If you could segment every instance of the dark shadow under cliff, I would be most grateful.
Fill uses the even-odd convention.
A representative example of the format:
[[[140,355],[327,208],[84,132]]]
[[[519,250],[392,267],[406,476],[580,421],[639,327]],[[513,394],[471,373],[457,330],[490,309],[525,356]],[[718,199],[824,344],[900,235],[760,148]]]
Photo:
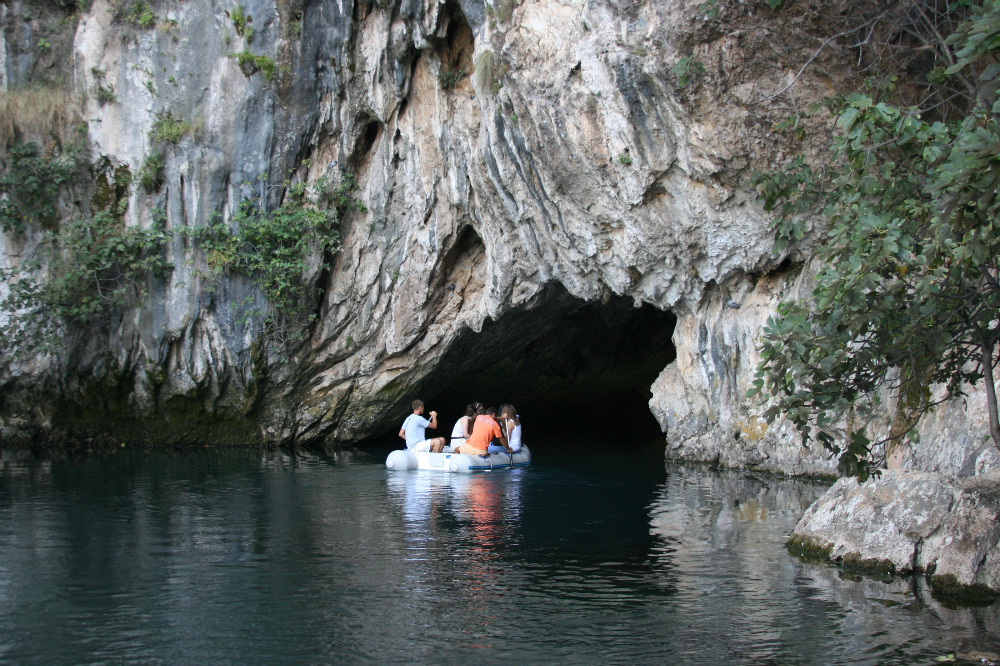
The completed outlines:
[[[495,321],[487,320],[479,333],[467,329],[444,356],[436,369],[423,381],[419,393],[429,408],[438,411],[441,423],[434,436],[446,436],[469,402],[476,401],[497,407],[506,402],[514,403],[526,426],[538,435],[546,432],[604,434],[642,439],[661,435],[658,425],[648,410],[651,384],[676,354],[671,339],[676,316],[649,306],[635,307],[631,298],[611,297],[605,302],[587,302],[569,295],[562,286],[550,286],[530,308],[511,310]]]

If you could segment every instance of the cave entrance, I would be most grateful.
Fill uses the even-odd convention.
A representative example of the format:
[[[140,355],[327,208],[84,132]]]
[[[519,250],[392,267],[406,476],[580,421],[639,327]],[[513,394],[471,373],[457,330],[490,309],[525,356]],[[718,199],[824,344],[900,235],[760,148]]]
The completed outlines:
[[[677,356],[671,340],[677,317],[648,305],[636,308],[631,298],[613,297],[604,302],[587,302],[570,295],[561,285],[552,284],[527,308],[509,311],[496,321],[487,320],[478,334],[468,329],[451,347],[435,370],[421,384],[421,394],[429,409],[439,411],[440,426],[433,436],[448,436],[456,419],[464,413],[466,404],[475,401],[498,407],[507,401],[514,404],[532,438],[549,434],[573,432],[647,441],[663,436],[648,407],[651,385],[663,368]]]

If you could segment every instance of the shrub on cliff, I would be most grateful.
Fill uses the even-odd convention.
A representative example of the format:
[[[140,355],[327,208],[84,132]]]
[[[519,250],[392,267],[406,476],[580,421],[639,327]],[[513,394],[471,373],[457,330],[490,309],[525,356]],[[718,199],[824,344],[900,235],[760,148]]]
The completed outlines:
[[[304,183],[288,185],[282,205],[268,209],[264,198],[243,200],[233,216],[232,225],[220,220],[210,226],[195,228],[191,233],[198,241],[211,275],[217,276],[225,272],[241,274],[251,278],[270,303],[272,310],[265,318],[265,333],[273,340],[281,344],[301,336],[301,326],[313,319],[317,294],[314,283],[306,278],[309,258],[317,253],[321,256],[335,253],[340,249],[338,225],[341,215],[349,208],[364,209],[352,196],[355,185],[354,177],[347,175],[339,185],[330,188],[323,180],[311,194]]]
[[[103,315],[134,305],[146,294],[149,274],[162,276],[172,268],[164,256],[166,233],[161,219],[149,230],[125,226],[122,220],[107,212],[99,212],[92,217],[73,220],[44,235],[34,255],[16,268],[0,270],[0,279],[7,285],[0,306],[6,322],[0,331],[0,358],[27,358],[55,347],[61,343],[65,324],[84,326],[98,323]]]
[[[30,143],[13,146],[9,152],[9,167],[0,173],[0,228],[9,233],[21,233],[31,224],[50,224],[56,217],[56,195],[60,187],[69,180],[76,166],[76,161],[71,151],[55,157],[48,157],[42,154],[37,144]]]
[[[750,395],[765,393],[774,399],[766,418],[786,417],[799,428],[804,440],[814,435],[840,458],[842,471],[864,479],[882,464],[888,441],[912,436],[918,418],[942,401],[961,395],[967,387],[982,382],[987,394],[991,438],[1000,449],[1000,437],[994,376],[1000,332],[1000,94],[1000,0],[990,0],[974,8],[951,35],[932,43],[938,63],[929,76],[930,84],[965,91],[935,111],[939,120],[929,120],[924,109],[894,105],[889,100],[899,82],[894,76],[870,81],[862,90],[831,102],[838,129],[826,168],[814,171],[799,157],[785,171],[758,177],[757,184],[767,209],[781,211],[774,227],[779,248],[806,235],[808,214],[821,213],[829,232],[817,254],[826,263],[809,300],[784,302],[764,328],[760,349],[762,359]],[[866,419],[884,387],[899,395],[899,414],[888,436],[875,442],[864,433]],[[934,401],[928,386],[943,385],[946,394]]]

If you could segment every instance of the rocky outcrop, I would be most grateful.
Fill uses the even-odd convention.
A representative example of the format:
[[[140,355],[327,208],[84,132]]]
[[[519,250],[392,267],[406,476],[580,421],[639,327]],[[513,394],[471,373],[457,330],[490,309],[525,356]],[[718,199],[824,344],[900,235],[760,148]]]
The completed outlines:
[[[948,592],[961,591],[989,595],[1000,592],[1000,469],[986,474],[957,480],[940,474],[903,471],[887,471],[879,478],[860,483],[853,479],[842,479],[806,511],[792,532],[792,549],[815,552],[858,569],[888,573],[922,572],[929,574],[932,586]]]
[[[732,467],[749,468],[794,475],[835,475],[837,470],[837,459],[816,443],[808,447],[795,430],[783,419],[770,424],[761,416],[766,406],[760,399],[746,398],[759,359],[755,347],[760,330],[781,300],[799,296],[808,286],[808,271],[762,277],[725,292],[718,291],[705,299],[697,312],[680,316],[674,333],[677,361],[665,368],[654,384],[650,407],[668,436],[667,458],[717,463]]]

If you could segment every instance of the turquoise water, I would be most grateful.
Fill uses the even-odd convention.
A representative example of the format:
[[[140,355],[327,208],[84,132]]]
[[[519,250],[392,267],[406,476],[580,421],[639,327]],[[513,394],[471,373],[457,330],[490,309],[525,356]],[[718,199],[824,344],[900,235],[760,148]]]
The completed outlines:
[[[1000,607],[948,609],[935,601],[918,581],[849,580],[834,568],[803,563],[787,554],[782,544],[796,519],[826,485],[663,464],[661,442],[645,447],[573,450],[535,442],[535,464],[526,469],[463,476],[430,472],[389,472],[383,466],[385,451],[324,457],[253,451],[142,452],[43,460],[7,453],[0,471],[0,664],[166,663],[595,663],[933,663],[942,654],[973,650],[1000,652]]]

